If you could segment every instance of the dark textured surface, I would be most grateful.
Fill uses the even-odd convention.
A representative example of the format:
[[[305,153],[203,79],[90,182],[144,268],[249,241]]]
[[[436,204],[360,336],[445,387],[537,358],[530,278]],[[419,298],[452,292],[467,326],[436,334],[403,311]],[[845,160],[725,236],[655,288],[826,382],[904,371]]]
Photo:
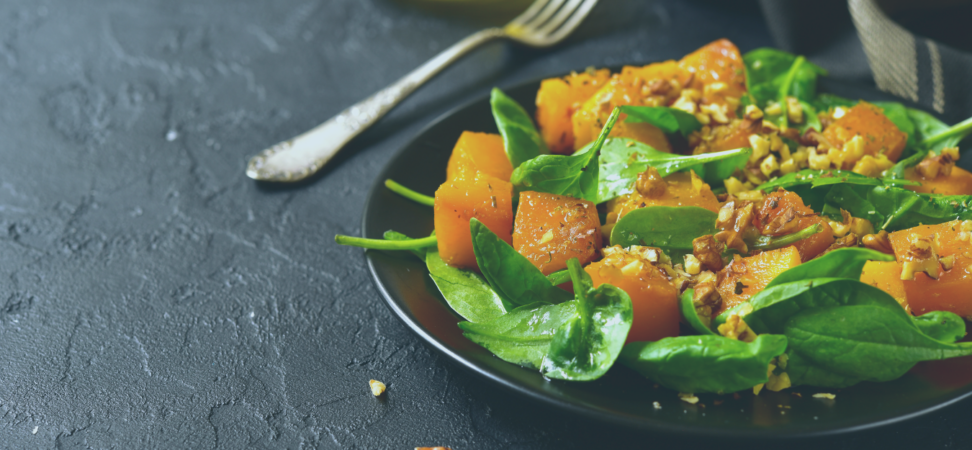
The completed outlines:
[[[525,401],[451,364],[422,343],[384,307],[367,273],[361,251],[334,245],[334,233],[359,234],[362,205],[376,172],[405,141],[437,115],[496,86],[582,67],[677,57],[713,39],[726,35],[744,50],[771,43],[756,7],[725,11],[709,4],[604,0],[573,40],[551,52],[537,52],[499,43],[487,46],[424,88],[352,144],[323,175],[301,185],[282,188],[255,184],[242,175],[246,158],[259,149],[307,129],[385,85],[481,25],[440,18],[387,0],[320,0],[232,1],[6,0],[0,3],[0,310],[0,446],[15,448],[241,448],[245,447],[410,448],[419,445],[447,445],[455,448],[584,448],[636,442],[646,446],[697,443],[687,438],[639,434],[589,422]],[[966,402],[901,426],[808,444],[844,448],[911,442],[915,448],[969,447],[972,436],[966,424],[972,405]],[[388,383],[388,396],[376,400],[367,389],[369,377]]]

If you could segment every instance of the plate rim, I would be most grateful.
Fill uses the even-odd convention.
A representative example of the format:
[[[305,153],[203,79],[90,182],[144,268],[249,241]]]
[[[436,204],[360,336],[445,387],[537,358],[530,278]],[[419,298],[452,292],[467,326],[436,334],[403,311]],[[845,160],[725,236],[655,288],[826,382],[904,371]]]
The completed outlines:
[[[727,437],[771,440],[778,439],[815,438],[831,437],[884,427],[895,423],[904,422],[942,409],[962,401],[972,396],[972,384],[967,385],[964,391],[944,401],[930,404],[907,413],[881,418],[867,422],[855,423],[829,428],[798,430],[787,430],[776,428],[749,430],[722,429],[696,425],[688,425],[659,421],[644,417],[629,417],[610,413],[601,409],[577,404],[522,386],[514,380],[507,379],[474,361],[462,356],[427,330],[397,301],[383,284],[378,276],[373,250],[366,250],[365,255],[371,279],[387,306],[410,330],[418,335],[422,340],[465,370],[473,372],[513,392],[523,395],[535,402],[548,407],[554,407],[610,425],[620,425],[626,428],[674,435],[690,433],[703,438],[722,438]],[[371,205],[384,185],[385,175],[403,155],[406,151],[442,122],[462,111],[484,101],[488,104],[489,92],[471,98],[439,115],[413,134],[405,143],[400,146],[382,167],[368,192],[367,198],[363,205],[361,224],[361,235],[366,238]],[[848,81],[825,78],[818,79],[818,86],[831,84],[891,96],[872,87]],[[566,74],[553,74],[545,76],[522,80],[499,87],[505,91],[519,89],[531,84],[538,84],[544,79],[562,76]],[[930,112],[907,100],[894,98],[899,102],[909,107],[920,109],[940,119],[940,115]],[[622,66],[609,66],[613,74]],[[557,381],[547,379],[547,383]]]

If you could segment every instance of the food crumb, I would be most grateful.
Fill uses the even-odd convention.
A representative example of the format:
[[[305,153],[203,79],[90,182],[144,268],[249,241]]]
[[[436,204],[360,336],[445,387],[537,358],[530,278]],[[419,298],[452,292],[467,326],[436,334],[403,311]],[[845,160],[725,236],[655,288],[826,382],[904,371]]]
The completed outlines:
[[[792,392],[791,394],[797,397],[802,398],[802,394],[797,392]]]
[[[813,398],[820,398],[832,400],[836,397],[834,394],[828,393],[818,393],[813,395]]]
[[[690,404],[694,404],[698,403],[699,399],[698,397],[691,393],[679,393],[678,395],[681,400],[685,402]]]
[[[662,408],[659,402],[655,401],[654,403],[653,401],[653,406],[655,410],[659,410],[662,409]]]
[[[372,394],[376,397],[380,396],[384,392],[386,388],[385,384],[379,381],[373,379],[369,381]]]
[[[33,434],[37,434],[38,430],[39,430],[39,426],[35,426],[32,431],[31,433]]]

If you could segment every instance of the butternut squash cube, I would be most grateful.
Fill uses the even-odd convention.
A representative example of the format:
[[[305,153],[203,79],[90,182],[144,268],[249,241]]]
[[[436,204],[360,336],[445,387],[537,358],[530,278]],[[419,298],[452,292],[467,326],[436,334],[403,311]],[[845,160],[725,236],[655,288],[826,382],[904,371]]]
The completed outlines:
[[[719,310],[713,312],[714,316],[749,299],[753,295],[763,290],[776,276],[790,268],[795,267],[801,263],[800,254],[794,245],[769,251],[748,257],[737,257],[719,273],[719,281],[716,288],[722,298],[722,304]]]
[[[860,279],[861,282],[880,288],[892,296],[903,306],[907,306],[906,294],[903,281],[900,278],[902,266],[896,261],[869,261],[865,263]]]
[[[905,179],[922,183],[920,186],[903,186],[907,189],[921,193],[929,193],[945,195],[972,195],[972,173],[958,167],[952,167],[950,175],[941,175],[933,179],[926,179],[916,172],[914,168],[905,169]]]
[[[477,171],[504,181],[509,181],[513,168],[506,154],[502,138],[499,134],[464,131],[456,143],[447,166],[447,179],[451,180],[460,177],[473,177]]]
[[[602,260],[589,265],[584,269],[591,277],[595,287],[605,284],[610,284],[625,291],[631,298],[633,310],[633,322],[625,342],[656,341],[666,337],[675,337],[679,335],[679,327],[680,315],[676,289],[668,280],[667,276],[659,269],[637,252],[630,252],[617,246],[605,249],[606,257]]]
[[[953,221],[935,225],[924,225],[891,233],[889,237],[898,262],[903,263],[904,256],[908,251],[914,238],[931,238],[935,244],[938,261],[938,278],[935,279],[922,272],[914,274],[914,279],[902,281],[907,302],[914,314],[919,315],[932,311],[950,311],[967,319],[972,318],[972,272],[972,222],[964,221]]]
[[[845,157],[841,168],[848,170],[864,155],[876,156],[882,152],[890,161],[897,161],[906,144],[907,138],[907,133],[902,132],[891,120],[887,118],[879,107],[861,100],[858,104],[849,109],[839,118],[824,129],[823,135],[832,146],[843,148]],[[846,146],[857,136],[862,136],[861,140],[850,146],[863,145],[860,149]]]
[[[553,194],[527,191],[521,193],[515,220],[512,238],[514,248],[528,259],[546,275],[566,268],[568,259],[577,258],[583,266],[596,258],[602,245],[602,238],[597,210],[593,202]]]
[[[610,72],[607,68],[579,73],[573,73],[565,77],[546,79],[542,81],[536,97],[536,118],[542,137],[552,153],[571,154],[574,150],[574,136],[571,118],[575,111],[602,86],[610,77]]]
[[[435,193],[434,222],[440,256],[447,263],[456,267],[478,269],[472,245],[469,221],[474,217],[479,220],[502,239],[510,244],[513,224],[512,197],[513,187],[509,182],[479,173],[472,177],[456,179],[444,182]]]
[[[821,231],[794,244],[800,254],[803,261],[808,261],[824,251],[834,242],[833,230],[826,220],[818,215],[810,208],[804,205],[802,198],[798,195],[788,191],[778,190],[765,196],[757,212],[754,224],[763,235],[778,236],[789,234],[817,224],[823,226]]]

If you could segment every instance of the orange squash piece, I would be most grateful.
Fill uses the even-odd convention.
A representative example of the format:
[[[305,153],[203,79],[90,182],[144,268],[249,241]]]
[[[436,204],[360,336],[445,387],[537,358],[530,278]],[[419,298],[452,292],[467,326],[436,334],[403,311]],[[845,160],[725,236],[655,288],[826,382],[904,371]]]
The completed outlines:
[[[512,238],[513,247],[528,259],[546,275],[566,268],[568,259],[577,258],[583,266],[597,257],[602,244],[599,219],[596,208],[592,202],[553,194],[527,191],[521,193],[515,220]]]
[[[691,80],[686,87],[703,91],[702,104],[719,103],[727,103],[726,99],[731,97],[737,100],[746,92],[745,81],[745,66],[741,55],[737,47],[730,41],[726,39],[720,39],[706,45],[682,58],[678,64],[680,68],[691,75]],[[720,82],[726,85],[724,90],[711,90],[706,93],[705,86]],[[735,108],[729,108],[726,116],[735,117]]]
[[[879,107],[861,100],[858,104],[847,110],[843,116],[836,120],[824,129],[823,134],[829,143],[835,147],[844,148],[844,144],[850,141],[856,136],[861,135],[864,143],[862,155],[848,155],[843,164],[844,169],[851,169],[855,162],[865,155],[875,156],[882,153],[891,161],[897,161],[906,144],[907,138],[907,133],[902,132],[892,121],[885,116]]]
[[[958,167],[953,167],[949,176],[939,176],[933,179],[926,179],[916,172],[914,168],[905,169],[905,179],[922,183],[920,186],[905,186],[906,189],[921,193],[930,193],[946,195],[972,195],[972,173]]]
[[[865,263],[860,279],[861,282],[880,288],[889,294],[904,306],[907,306],[906,295],[903,282],[900,278],[901,270],[901,265],[895,261],[869,261]]]
[[[762,234],[772,236],[779,236],[795,232],[817,224],[822,225],[822,230],[794,244],[801,256],[803,261],[808,261],[827,249],[834,241],[833,230],[825,219],[819,216],[810,208],[804,205],[801,197],[794,193],[780,189],[765,196],[756,214],[754,224]],[[775,232],[779,225],[792,221],[796,221],[797,225],[788,227],[785,231]],[[788,219],[790,212],[791,207],[793,211],[792,219]]]
[[[625,342],[656,341],[666,337],[678,337],[680,316],[676,289],[668,280],[666,275],[648,260],[634,252],[623,251],[619,245],[605,250],[607,256],[602,260],[589,265],[584,269],[591,277],[595,287],[605,284],[610,284],[625,291],[631,298],[633,310],[633,322]]]
[[[434,223],[440,255],[445,262],[456,267],[478,269],[472,245],[469,221],[475,217],[507,243],[511,243],[513,219],[512,200],[513,186],[508,182],[479,173],[472,177],[460,178],[444,182],[435,193],[434,216]]]
[[[670,80],[685,77],[675,61],[667,61],[638,68],[634,67],[625,67],[621,73],[615,75],[600,89],[582,104],[572,116],[572,125],[574,137],[574,148],[579,149],[591,142],[599,135],[605,121],[615,107],[623,105],[650,106],[666,106],[677,98],[674,91],[671,87]],[[609,135],[613,137],[629,137],[664,152],[671,152],[670,143],[662,131],[653,125],[641,123],[625,123],[623,114]]]
[[[573,73],[565,77],[546,79],[542,81],[536,97],[536,118],[542,137],[552,153],[566,154],[574,153],[574,136],[571,118],[576,110],[601,87],[610,77],[610,72],[607,68],[577,73]]]
[[[464,131],[458,139],[448,162],[446,173],[448,181],[461,177],[473,177],[477,171],[504,181],[509,181],[513,168],[506,154],[502,138],[499,134]]]
[[[645,196],[636,190],[632,193],[607,201],[606,208],[608,214],[619,219],[631,211],[639,208],[651,206],[695,206],[704,208],[714,212],[718,212],[720,205],[710,186],[702,181],[692,170],[688,172],[680,172],[672,174],[664,178],[667,185],[665,192],[661,195],[652,197]]]
[[[924,225],[891,233],[889,237],[895,254],[900,262],[910,245],[910,236],[931,237],[937,240],[939,259],[951,257],[953,261],[951,268],[946,270],[939,265],[938,280],[934,279],[923,273],[915,274],[914,279],[902,281],[907,302],[914,314],[918,315],[939,310],[952,312],[968,319],[972,317],[972,251],[972,232],[968,231],[969,227],[963,228],[963,221],[954,221],[936,225]]]
[[[742,257],[736,256],[718,275],[719,281],[716,288],[722,298],[722,304],[719,310],[714,312],[714,316],[749,299],[753,295],[763,290],[770,281],[781,273],[801,263],[800,253],[793,245],[783,248],[769,251],[748,257]]]

